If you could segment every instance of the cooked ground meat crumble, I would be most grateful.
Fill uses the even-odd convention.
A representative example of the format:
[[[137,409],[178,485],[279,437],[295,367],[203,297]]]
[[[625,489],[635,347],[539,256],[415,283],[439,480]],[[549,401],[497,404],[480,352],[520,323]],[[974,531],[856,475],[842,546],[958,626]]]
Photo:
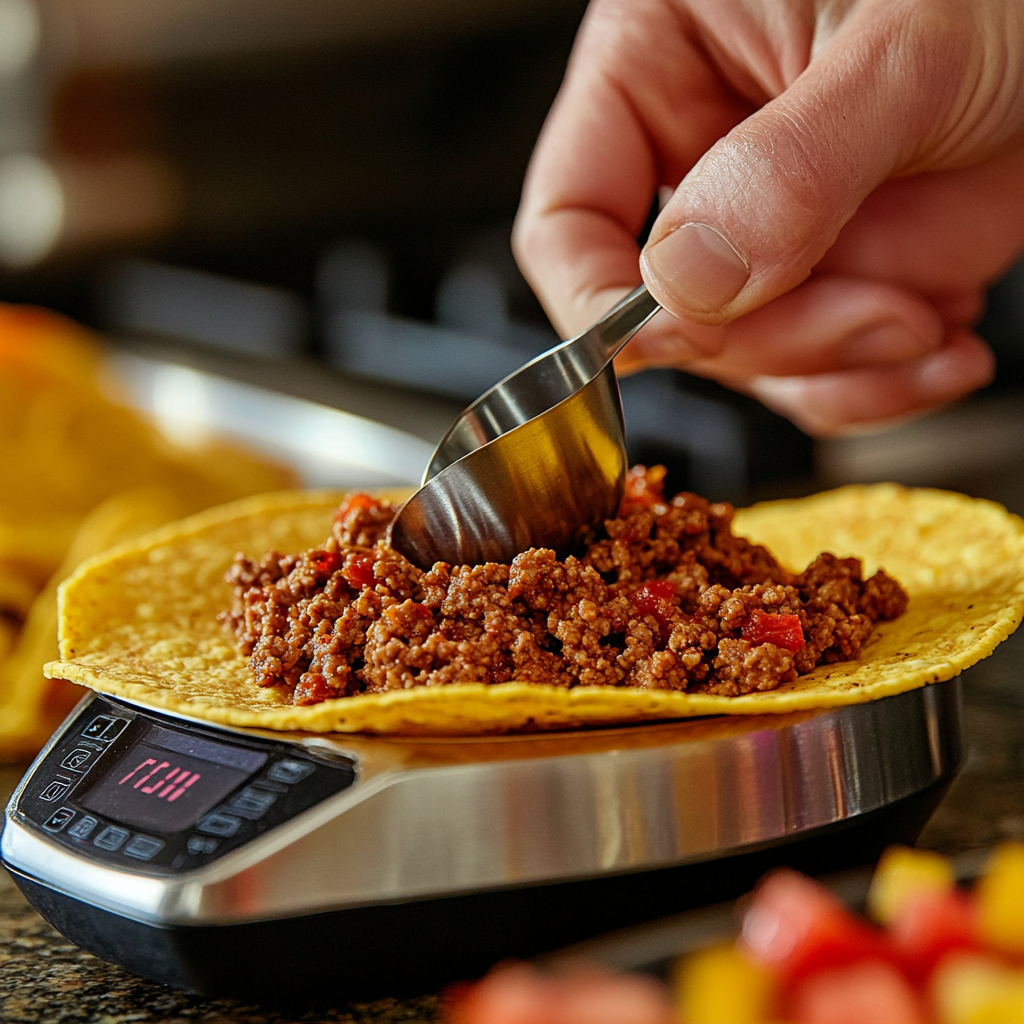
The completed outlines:
[[[512,680],[562,686],[621,686],[734,696],[773,689],[820,664],[856,658],[875,621],[902,614],[908,600],[900,585],[881,571],[863,581],[860,560],[822,553],[799,575],[785,571],[765,548],[730,533],[734,507],[682,492],[669,501],[662,497],[663,468],[631,469],[620,513],[580,556],[559,560],[551,550],[530,548],[508,565],[451,566],[440,561],[425,573],[387,545],[386,533],[395,509],[362,493],[349,496],[334,517],[331,535],[321,547],[298,554],[267,553],[257,563],[238,553],[226,578],[235,590],[232,608],[226,615],[258,685],[287,687],[295,704],[306,705],[348,695],[461,682],[499,683]]]

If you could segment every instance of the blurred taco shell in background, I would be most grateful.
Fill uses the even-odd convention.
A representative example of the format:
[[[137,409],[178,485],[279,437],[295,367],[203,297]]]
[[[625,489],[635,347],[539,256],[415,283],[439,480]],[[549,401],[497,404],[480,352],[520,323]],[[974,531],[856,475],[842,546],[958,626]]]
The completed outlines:
[[[69,320],[43,310],[0,304],[0,760],[20,759],[35,753],[80,693],[73,686],[45,681],[40,666],[56,654],[54,595],[57,583],[83,559],[171,520],[239,497],[294,485],[293,473],[233,444],[216,442],[188,448],[171,442],[138,413],[110,398],[99,385],[103,346],[94,335]]]

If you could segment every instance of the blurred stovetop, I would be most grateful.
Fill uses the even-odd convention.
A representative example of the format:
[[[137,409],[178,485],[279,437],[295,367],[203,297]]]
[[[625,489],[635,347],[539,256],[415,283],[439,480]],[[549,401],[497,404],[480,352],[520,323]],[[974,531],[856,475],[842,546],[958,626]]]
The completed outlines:
[[[201,0],[124,6],[113,20],[105,0],[8,0],[0,9],[0,299],[54,307],[107,333],[125,348],[322,402],[436,441],[456,411],[488,386],[557,339],[510,256],[509,234],[529,153],[555,93],[585,4],[582,0],[401,0],[339,5],[326,0]],[[1024,269],[1022,262],[993,288],[981,332],[998,352],[996,385],[966,404],[895,431],[817,444],[761,406],[712,383],[670,371],[647,372],[621,382],[633,460],[667,464],[670,486],[735,501],[803,492],[849,480],[891,479],[984,492],[997,478],[1018,508],[1014,482],[1024,446]]]

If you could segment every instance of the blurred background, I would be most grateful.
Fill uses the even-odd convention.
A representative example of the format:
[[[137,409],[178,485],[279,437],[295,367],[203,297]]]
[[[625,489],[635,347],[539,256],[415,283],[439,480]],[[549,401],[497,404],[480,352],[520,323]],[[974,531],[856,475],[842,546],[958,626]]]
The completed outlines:
[[[369,416],[432,442],[467,401],[557,339],[511,260],[508,236],[530,150],[559,83],[584,4],[577,0],[149,0],[0,0],[0,301],[41,304],[99,329],[125,351],[214,372]],[[999,379],[984,395],[898,431],[817,444],[753,402],[682,373],[650,372],[622,381],[632,458],[669,466],[669,484],[740,502],[854,480],[889,479],[957,487],[1024,506],[1016,490],[1024,433],[1024,267],[1019,266],[994,288],[983,331],[999,354]]]
[[[415,481],[451,418],[480,392],[557,339],[510,257],[508,237],[530,151],[560,81],[585,3],[574,0],[0,0],[0,760],[29,761],[81,693],[69,684],[44,679],[39,667],[56,656],[56,585],[83,559],[205,506],[294,483],[360,485]],[[681,372],[651,371],[621,381],[631,458],[669,467],[668,486],[738,503],[879,479],[954,488],[1024,508],[1024,263],[993,287],[981,331],[998,353],[998,377],[991,387],[957,406],[887,432],[816,442],[754,402]],[[966,709],[972,759],[923,840],[949,851],[1023,835],[1020,638],[975,674]],[[38,304],[102,332],[113,348],[98,369],[95,341],[62,321],[3,304]],[[210,424],[284,463],[279,466],[203,440],[201,427]],[[108,400],[105,372],[113,367],[124,395],[162,428]],[[0,795],[12,789],[22,767],[0,774]]]

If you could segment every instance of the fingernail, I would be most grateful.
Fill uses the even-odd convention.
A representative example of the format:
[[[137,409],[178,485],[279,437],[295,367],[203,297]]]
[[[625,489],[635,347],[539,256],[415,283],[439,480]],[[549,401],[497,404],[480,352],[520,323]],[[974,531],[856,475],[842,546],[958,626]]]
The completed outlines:
[[[938,346],[942,338],[935,338],[935,344],[930,344],[928,340],[910,331],[901,323],[891,322],[868,328],[845,339],[841,348],[842,365],[849,367],[871,366],[881,363],[902,361],[922,356]]]
[[[651,275],[664,285],[678,305],[684,309],[704,313],[717,312],[740,292],[749,277],[749,268],[746,262],[720,232],[705,224],[687,222],[644,251],[643,260]]]

